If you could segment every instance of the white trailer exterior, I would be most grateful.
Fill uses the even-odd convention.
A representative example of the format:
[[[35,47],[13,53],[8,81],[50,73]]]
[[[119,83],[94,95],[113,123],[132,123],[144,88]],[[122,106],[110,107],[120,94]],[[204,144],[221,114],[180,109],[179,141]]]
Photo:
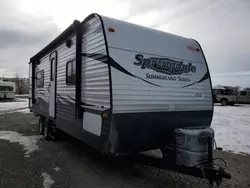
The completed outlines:
[[[173,142],[175,129],[185,127],[209,127],[211,123],[213,114],[213,107],[211,81],[207,64],[201,48],[197,41],[156,30],[98,15],[93,13],[80,23],[76,21],[47,46],[30,59],[30,109],[36,114],[45,118],[55,127],[73,136],[104,153],[111,154],[138,152],[152,149],[161,148]]]
[[[0,99],[14,99],[15,97],[15,82],[9,82],[0,80]]]

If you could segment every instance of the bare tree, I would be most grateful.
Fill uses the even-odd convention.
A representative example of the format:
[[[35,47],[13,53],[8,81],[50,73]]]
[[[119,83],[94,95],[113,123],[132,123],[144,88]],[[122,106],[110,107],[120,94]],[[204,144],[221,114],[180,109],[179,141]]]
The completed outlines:
[[[25,89],[24,86],[25,88],[25,83],[23,82],[25,82],[24,78],[20,78],[18,74],[17,74],[14,80],[15,80],[16,88],[16,93],[19,94],[24,94],[25,90]]]

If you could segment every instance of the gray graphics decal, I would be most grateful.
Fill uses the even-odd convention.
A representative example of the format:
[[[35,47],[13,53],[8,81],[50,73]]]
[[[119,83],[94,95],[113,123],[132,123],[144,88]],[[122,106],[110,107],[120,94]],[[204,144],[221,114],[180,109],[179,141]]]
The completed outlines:
[[[185,64],[181,61],[178,61],[166,58],[158,58],[154,57],[146,58],[141,54],[136,54],[135,56],[136,62],[135,60],[134,65],[139,66],[141,66],[141,69],[152,69],[158,72],[170,75],[180,75],[186,73],[196,73],[196,66],[192,65],[192,63]]]
[[[175,81],[176,80],[184,82],[190,82],[190,78],[183,77],[178,75],[184,74],[184,73],[188,74],[197,72],[196,71],[196,66],[192,65],[192,63],[186,64],[180,61],[171,60],[166,58],[152,58],[144,59],[144,57],[140,54],[135,55],[136,62],[133,63],[138,66],[141,66],[142,69],[149,68],[157,71],[158,72],[162,72],[169,75],[164,76],[160,75],[156,75],[147,73],[146,75],[146,79],[156,79],[167,80],[171,80]],[[163,86],[150,82],[131,73],[115,61],[113,58],[109,57],[109,62],[110,66],[123,73],[139,79],[149,84],[159,87],[163,87]],[[82,53],[82,56],[100,61],[105,55],[101,54]],[[209,76],[208,71],[200,80],[182,87],[188,87],[197,83],[199,83],[209,78]],[[160,63],[156,63],[156,59],[160,59]],[[101,62],[108,64],[107,60]],[[150,62],[154,62],[152,63],[150,65]]]

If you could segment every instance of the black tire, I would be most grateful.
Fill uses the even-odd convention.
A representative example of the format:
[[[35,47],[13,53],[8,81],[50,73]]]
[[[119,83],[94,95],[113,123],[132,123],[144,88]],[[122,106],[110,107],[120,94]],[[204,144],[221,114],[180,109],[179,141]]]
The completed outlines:
[[[222,106],[227,106],[228,104],[228,100],[226,99],[222,99],[221,102]]]
[[[53,140],[58,141],[62,140],[61,139],[61,134],[62,134],[60,130],[53,125],[51,128],[51,133]]]
[[[39,135],[43,135],[44,133],[44,128],[45,118],[41,116],[40,117],[38,121],[38,131]]]
[[[51,127],[49,122],[47,120],[44,124],[44,135],[43,133],[44,137],[45,140],[50,140],[51,139],[50,135],[51,131]]]

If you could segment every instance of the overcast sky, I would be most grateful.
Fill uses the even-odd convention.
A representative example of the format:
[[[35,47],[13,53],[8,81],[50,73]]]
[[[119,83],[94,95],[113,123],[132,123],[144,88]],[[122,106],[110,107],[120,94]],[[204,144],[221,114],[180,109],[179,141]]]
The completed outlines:
[[[213,85],[221,84],[246,86],[250,87],[250,0],[148,0],[72,0],[68,1],[62,0],[0,0],[0,76],[10,76],[14,75],[27,76],[29,58],[45,46],[58,35],[76,19],[82,21],[85,17],[94,12],[111,17],[158,29],[164,31],[198,40],[203,48],[206,57],[208,62],[213,81]]]

